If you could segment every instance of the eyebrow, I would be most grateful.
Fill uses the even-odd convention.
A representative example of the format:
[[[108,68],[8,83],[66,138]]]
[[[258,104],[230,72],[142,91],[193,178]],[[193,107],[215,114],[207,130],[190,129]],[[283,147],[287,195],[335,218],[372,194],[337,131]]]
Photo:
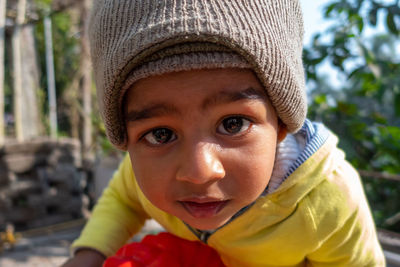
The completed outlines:
[[[234,92],[228,91],[222,91],[208,97],[203,101],[202,108],[204,110],[216,105],[225,104],[238,101],[241,100],[255,100],[266,101],[267,99],[267,95],[265,91],[264,90],[256,89],[252,87],[247,88],[241,91]]]
[[[227,91],[221,91],[214,94],[206,98],[201,105],[201,109],[204,110],[211,108],[213,106],[230,103],[242,100],[255,100],[266,101],[267,97],[266,92],[262,90],[256,89],[251,87],[240,91],[235,92]],[[131,110],[125,114],[125,122],[132,122],[147,119],[154,117],[165,115],[176,114],[182,114],[177,108],[172,105],[164,103],[153,103],[138,110]]]
[[[125,114],[125,120],[126,122],[130,122],[147,119],[150,118],[164,115],[175,114],[180,114],[180,112],[174,107],[170,105],[159,103],[154,103],[156,104],[151,104],[145,107],[140,110],[134,110],[130,111]]]

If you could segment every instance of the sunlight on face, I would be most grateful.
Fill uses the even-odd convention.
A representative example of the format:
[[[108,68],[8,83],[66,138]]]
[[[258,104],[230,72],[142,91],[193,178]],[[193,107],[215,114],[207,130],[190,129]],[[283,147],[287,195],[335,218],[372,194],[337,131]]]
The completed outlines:
[[[262,86],[252,71],[241,69],[214,69],[210,70],[197,70],[171,73],[139,80],[127,93],[125,101],[125,114],[128,138],[128,150],[139,186],[147,198],[158,208],[179,218],[193,227],[201,230],[214,229],[224,224],[239,210],[255,201],[267,186],[273,169],[278,132],[278,120],[275,112],[268,100]]]

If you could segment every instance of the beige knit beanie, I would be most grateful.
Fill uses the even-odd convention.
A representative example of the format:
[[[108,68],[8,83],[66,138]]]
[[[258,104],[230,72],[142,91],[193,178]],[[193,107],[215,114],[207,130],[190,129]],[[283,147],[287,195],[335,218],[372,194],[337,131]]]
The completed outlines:
[[[121,105],[124,94],[135,81],[150,76],[175,71],[206,68],[224,68],[228,67],[251,68],[264,86],[270,99],[280,118],[286,125],[290,132],[295,132],[301,127],[305,119],[307,108],[302,60],[303,23],[301,10],[298,0],[95,0],[89,27],[92,60],[94,71],[100,109],[105,125],[108,138],[119,149],[126,150],[127,141],[125,124]]]

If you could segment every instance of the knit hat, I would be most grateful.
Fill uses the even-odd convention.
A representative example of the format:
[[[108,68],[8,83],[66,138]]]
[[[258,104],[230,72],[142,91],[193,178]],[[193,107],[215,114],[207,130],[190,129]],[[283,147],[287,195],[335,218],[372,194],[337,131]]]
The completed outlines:
[[[127,142],[126,129],[121,106],[124,93],[139,79],[168,72],[207,68],[225,68],[230,67],[251,68],[265,88],[268,96],[279,117],[287,127],[289,132],[296,132],[304,124],[307,108],[302,60],[303,23],[301,10],[298,0],[174,0],[95,0],[89,27],[91,53],[100,110],[104,121],[108,138],[119,149],[126,150]]]

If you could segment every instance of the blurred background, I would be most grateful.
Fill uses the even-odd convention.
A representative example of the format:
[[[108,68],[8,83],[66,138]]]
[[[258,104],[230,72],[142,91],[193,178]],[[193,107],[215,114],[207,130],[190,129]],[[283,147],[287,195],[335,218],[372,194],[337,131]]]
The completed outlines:
[[[69,244],[78,234],[90,211],[123,156],[122,152],[115,150],[106,139],[103,125],[98,112],[95,88],[92,77],[86,28],[92,0],[0,0],[0,266],[57,266],[67,258]],[[359,170],[386,255],[391,266],[400,266],[400,5],[399,0],[302,0],[305,21],[304,58],[309,104],[309,118],[323,122],[340,137],[339,145],[346,153],[348,160]],[[151,225],[146,231],[156,231]]]

